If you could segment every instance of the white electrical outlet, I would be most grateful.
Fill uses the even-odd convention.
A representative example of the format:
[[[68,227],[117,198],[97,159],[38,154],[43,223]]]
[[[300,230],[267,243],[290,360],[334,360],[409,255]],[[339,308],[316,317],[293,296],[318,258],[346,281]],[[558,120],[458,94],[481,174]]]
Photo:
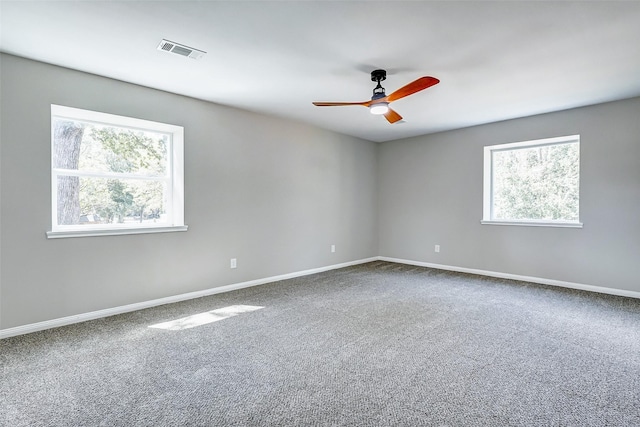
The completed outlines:
[[[236,258],[232,258],[230,261],[230,268],[233,269],[237,268],[237,260]]]
[[[333,253],[337,252],[336,251],[335,245],[331,245],[331,252]]]
[[[435,245],[434,251],[437,253],[441,252],[440,251],[440,245]]]

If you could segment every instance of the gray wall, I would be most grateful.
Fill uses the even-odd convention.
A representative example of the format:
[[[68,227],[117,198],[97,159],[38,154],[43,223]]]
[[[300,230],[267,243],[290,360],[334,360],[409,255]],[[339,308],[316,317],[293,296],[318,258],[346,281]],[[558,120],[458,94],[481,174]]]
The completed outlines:
[[[1,55],[1,215],[0,329],[246,281],[377,256],[376,144],[272,117],[268,117],[7,55]],[[52,103],[180,125],[185,127],[185,223],[190,227],[188,232],[46,240],[45,232],[51,228],[50,173],[50,107]],[[228,260],[238,258],[238,269],[230,270]],[[330,244],[336,244],[337,253],[330,253]]]
[[[204,289],[371,257],[376,255],[637,291],[640,287],[640,98],[379,144],[340,135],[305,125],[221,106],[8,55],[0,55],[0,325],[2,329]],[[50,229],[50,106],[54,103],[185,126],[185,218],[189,232],[47,240],[44,233]],[[482,164],[483,146],[580,133],[581,137],[581,229],[481,225],[482,209]],[[231,271],[228,259],[236,256],[239,268]],[[337,245],[337,253],[329,253],[330,244]],[[441,244],[441,253],[434,253],[433,245]]]
[[[640,98],[627,100],[474,127],[381,144],[378,157],[379,205],[379,255],[451,266],[522,275],[640,292]],[[480,225],[482,214],[483,146],[566,135],[581,134],[580,218],[585,227],[581,229]],[[434,244],[441,244],[441,253],[434,253]]]

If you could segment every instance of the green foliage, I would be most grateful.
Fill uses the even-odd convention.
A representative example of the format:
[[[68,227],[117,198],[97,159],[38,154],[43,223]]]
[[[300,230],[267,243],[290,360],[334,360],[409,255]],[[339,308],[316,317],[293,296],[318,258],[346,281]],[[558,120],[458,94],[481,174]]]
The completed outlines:
[[[493,152],[493,219],[530,220],[578,220],[579,194],[579,146],[576,142],[504,151]]]
[[[100,143],[104,152],[104,161],[109,167],[110,171],[124,173],[139,172],[146,173],[163,173],[166,166],[165,162],[166,154],[166,138],[153,139],[140,132],[136,132],[129,130],[118,129],[111,127],[106,127],[102,128],[92,128],[91,137]]]
[[[82,142],[79,168],[84,171],[105,172],[140,176],[166,176],[168,137],[163,135],[110,127],[93,126],[89,135],[84,138]],[[82,215],[86,217],[90,215],[98,222],[106,223],[132,221],[156,220],[164,210],[164,185],[161,181],[129,179],[126,175],[121,178],[81,177],[80,203]]]

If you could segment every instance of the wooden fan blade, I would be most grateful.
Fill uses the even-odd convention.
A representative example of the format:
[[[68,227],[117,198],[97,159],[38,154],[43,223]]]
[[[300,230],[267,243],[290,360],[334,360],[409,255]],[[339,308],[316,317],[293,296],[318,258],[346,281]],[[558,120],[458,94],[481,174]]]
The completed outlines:
[[[420,91],[439,83],[439,79],[430,76],[426,76],[418,79],[406,85],[387,96],[385,100],[388,102],[392,102]]]
[[[354,102],[350,103],[346,102],[313,102],[313,105],[318,106],[350,106],[354,105],[369,106],[371,102],[372,101],[366,101],[362,102]]]
[[[395,111],[389,108],[388,112],[384,114],[384,115],[388,122],[393,124],[394,123],[400,120],[402,120],[402,116],[401,116]]]

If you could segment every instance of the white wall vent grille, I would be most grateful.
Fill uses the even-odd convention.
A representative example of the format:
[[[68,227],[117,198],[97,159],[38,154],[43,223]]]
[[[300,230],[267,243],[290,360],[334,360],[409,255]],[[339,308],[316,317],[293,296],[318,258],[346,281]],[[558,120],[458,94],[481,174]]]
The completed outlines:
[[[165,39],[163,39],[160,43],[157,48],[159,50],[168,52],[187,57],[194,59],[198,59],[202,57],[206,52],[193,48],[170,41]]]

